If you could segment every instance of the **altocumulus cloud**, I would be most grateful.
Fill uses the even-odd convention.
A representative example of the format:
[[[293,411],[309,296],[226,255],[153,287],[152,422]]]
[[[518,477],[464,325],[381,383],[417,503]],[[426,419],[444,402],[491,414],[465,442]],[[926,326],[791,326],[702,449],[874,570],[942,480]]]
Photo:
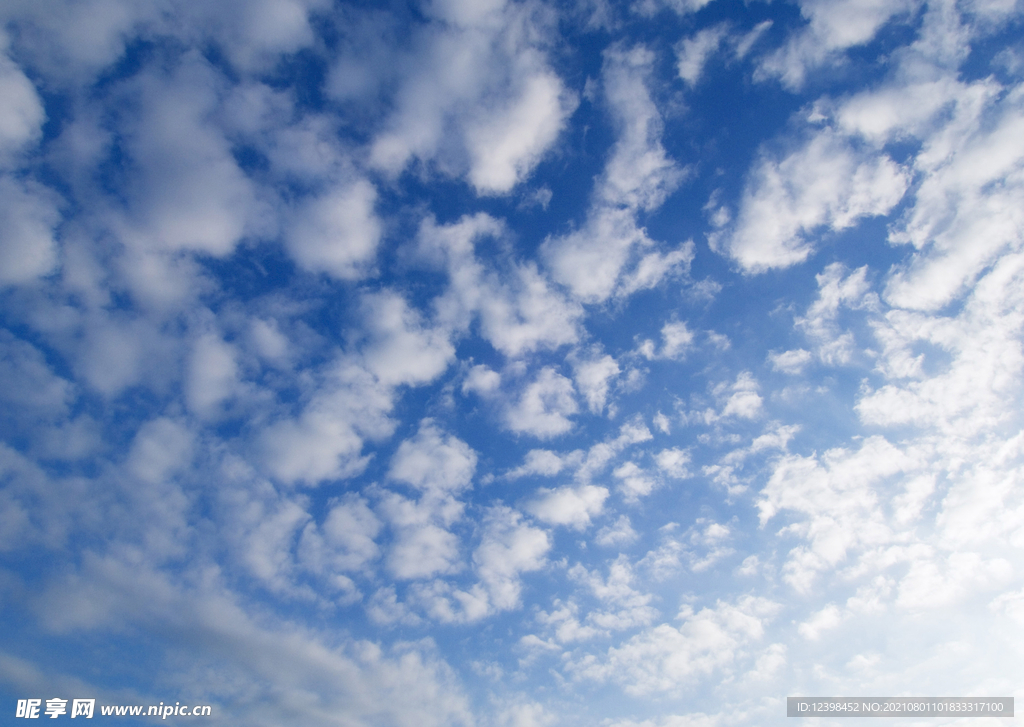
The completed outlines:
[[[1024,346],[1024,9],[1019,2],[792,0],[788,2],[453,0],[373,4],[326,0],[146,4],[127,0],[14,0],[0,8],[0,595],[6,626],[0,642],[0,710],[27,698],[95,698],[102,704],[209,703],[217,725],[657,726],[782,724],[788,694],[1013,694],[1024,673],[1006,644],[1024,636]]]

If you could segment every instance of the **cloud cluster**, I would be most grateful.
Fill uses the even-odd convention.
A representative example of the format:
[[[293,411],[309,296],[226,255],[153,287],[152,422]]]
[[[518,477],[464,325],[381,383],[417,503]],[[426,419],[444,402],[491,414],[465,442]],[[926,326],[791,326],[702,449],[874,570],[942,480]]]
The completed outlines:
[[[431,2],[428,12],[437,22],[424,29],[421,41],[425,51],[410,61],[410,72],[403,78],[395,95],[394,107],[370,146],[370,166],[392,174],[400,173],[414,160],[435,164],[444,172],[465,177],[480,195],[506,194],[529,174],[558,137],[578,101],[547,63],[544,43],[537,41],[549,33],[547,14],[516,3],[490,2],[474,7],[462,2]]]
[[[780,159],[764,158],[752,169],[733,229],[714,233],[709,240],[715,249],[734,258],[744,271],[759,272],[802,262],[813,252],[813,243],[823,230],[839,231],[850,227],[863,217],[887,214],[901,199],[909,184],[909,175],[884,154],[858,154],[854,147],[827,128],[812,135],[806,144]]]
[[[686,606],[680,614],[681,625],[677,628],[665,623],[645,631],[618,647],[611,648],[603,660],[587,660],[572,667],[578,678],[619,682],[627,693],[638,695],[681,692],[714,673],[732,671],[737,663],[749,658],[747,650],[763,638],[766,625],[778,611],[778,604],[764,598],[746,597],[734,603],[718,602],[714,608],[706,607],[697,612]]]
[[[1024,542],[1024,299],[1024,92],[1019,3],[805,0],[797,6],[708,7],[704,0],[638,0],[618,8],[599,0],[565,6],[529,0],[443,0],[359,7],[314,0],[150,4],[126,0],[13,2],[0,9],[0,582],[0,600],[19,626],[0,641],[0,681],[11,694],[93,694],[103,703],[209,702],[223,724],[610,725],[655,727],[768,723],[778,715],[778,693],[1010,691],[1022,674],[1005,645],[1024,629],[1019,551]]]
[[[602,74],[604,96],[614,119],[618,137],[592,194],[592,202],[585,221],[578,230],[564,236],[552,237],[545,241],[543,254],[556,280],[567,286],[579,300],[592,303],[603,301],[614,295],[628,295],[638,290],[653,287],[668,275],[687,271],[694,254],[692,244],[685,243],[667,252],[657,252],[655,243],[637,223],[637,214],[658,208],[682,180],[685,171],[668,156],[661,140],[663,121],[648,88],[654,58],[652,52],[640,45],[631,49],[613,48],[605,52]]]

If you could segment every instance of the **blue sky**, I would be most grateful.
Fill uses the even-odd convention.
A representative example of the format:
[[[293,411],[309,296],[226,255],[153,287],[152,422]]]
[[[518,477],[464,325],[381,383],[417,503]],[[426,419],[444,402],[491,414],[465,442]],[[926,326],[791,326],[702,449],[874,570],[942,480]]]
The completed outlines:
[[[794,2],[429,0],[425,2],[16,0],[0,9],[0,601],[0,692],[11,715],[19,698],[94,697],[102,704],[210,703],[215,725],[707,727],[782,723],[787,695],[1013,696],[1024,675],[1012,648],[1024,630],[1024,348],[1024,7],[1019,0],[805,0]]]

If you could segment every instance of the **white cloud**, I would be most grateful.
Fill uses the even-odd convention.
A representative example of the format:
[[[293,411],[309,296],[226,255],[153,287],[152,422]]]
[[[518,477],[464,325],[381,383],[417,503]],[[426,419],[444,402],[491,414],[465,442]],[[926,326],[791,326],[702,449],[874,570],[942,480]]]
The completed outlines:
[[[8,54],[9,39],[5,31],[0,31],[0,95],[5,101],[0,111],[0,163],[7,162],[9,157],[20,151],[28,144],[36,140],[40,135],[45,116],[43,105],[33,84]]]
[[[566,461],[554,451],[534,449],[527,452],[522,465],[510,471],[506,476],[510,479],[514,479],[525,476],[536,475],[551,477],[557,475],[567,465]]]
[[[589,640],[602,633],[599,629],[592,625],[582,623],[579,619],[579,605],[573,601],[563,602],[558,598],[553,603],[553,609],[549,612],[540,610],[536,615],[536,619],[553,637],[544,642],[534,644],[535,647],[545,648],[540,644],[550,645],[552,649],[558,649],[558,643],[564,644],[573,642]],[[539,637],[531,635],[535,639],[540,641]]]
[[[1018,434],[993,446],[991,453],[984,446],[975,452],[980,456],[948,488],[942,501],[942,511],[935,520],[941,528],[942,539],[965,551],[977,549],[987,553],[989,548],[995,546],[998,552],[1008,544],[1016,548],[1024,536],[1024,506],[1013,484],[1021,471],[1021,448],[1024,438]],[[927,494],[928,483],[911,480],[898,498],[897,505],[903,506],[909,494],[916,509],[917,501],[929,504],[934,500]],[[961,444],[948,437],[949,455],[959,454]],[[922,490],[914,491],[922,485]]]
[[[486,116],[469,125],[466,133],[468,150],[471,158],[469,180],[480,194],[506,193],[526,177],[547,150],[555,141],[576,105],[575,98],[568,93],[555,73],[542,71],[523,80],[507,107],[495,109]]]
[[[185,387],[186,400],[190,410],[202,416],[208,416],[223,402],[234,394],[238,383],[238,371],[235,348],[216,335],[211,333],[202,336],[195,342],[189,362],[188,375]]]
[[[519,209],[530,209],[535,207],[539,207],[546,211],[553,197],[553,192],[549,187],[544,186],[525,195],[517,207]]]
[[[765,627],[780,606],[764,598],[745,596],[732,603],[720,601],[712,608],[706,607],[695,614],[688,606],[679,613],[683,623],[678,629],[665,623],[645,631],[618,647],[610,648],[605,659],[586,663],[575,663],[570,666],[578,677],[602,682],[613,681],[621,685],[627,693],[638,697],[659,693],[677,694],[685,685],[717,673],[728,675],[747,655],[747,649],[763,637]]]
[[[711,0],[634,0],[631,10],[644,16],[653,16],[664,10],[670,10],[682,16],[688,15],[696,12],[711,2]]]
[[[1019,12],[1018,0],[973,0],[968,4],[969,12],[973,13],[987,21],[992,21],[997,22],[1002,21],[1013,15],[1015,12]]]
[[[169,361],[177,364],[177,341],[164,335],[156,329],[159,324],[144,317],[127,314],[91,315],[82,322],[81,339],[76,351],[74,363],[77,374],[92,388],[107,396],[115,395],[127,387],[145,381],[149,383],[160,380],[167,371]]]
[[[784,351],[770,351],[768,357],[769,362],[774,370],[791,375],[800,375],[812,358],[811,353],[803,349],[795,349]]]
[[[361,352],[367,367],[383,385],[422,384],[431,381],[445,371],[454,355],[454,349],[445,330],[428,326],[417,309],[411,308],[402,296],[390,289],[365,295],[361,300],[369,339]]]
[[[230,253],[243,236],[261,229],[263,212],[255,187],[237,165],[225,134],[211,122],[223,81],[199,54],[187,53],[169,75],[148,71],[128,84],[142,111],[129,121],[127,150],[131,157],[131,183],[127,191],[132,210],[123,233],[134,244],[161,250],[188,250],[221,257]]]
[[[718,53],[723,45],[730,48],[732,56],[736,59],[743,59],[759,39],[774,24],[770,19],[760,23],[744,34],[733,33],[728,22],[704,28],[689,36],[682,39],[675,47],[678,76],[691,88],[698,85],[709,60]]]
[[[525,433],[541,438],[550,438],[567,432],[574,426],[569,417],[578,412],[579,408],[574,395],[574,389],[571,381],[557,372],[551,367],[545,367],[539,373],[536,379],[524,388],[517,403],[506,412],[505,422],[509,429],[517,433]]]
[[[661,330],[662,344],[659,351],[653,340],[647,339],[641,342],[637,350],[640,355],[649,360],[661,359],[678,360],[683,360],[693,345],[694,334],[688,327],[685,321],[669,321],[664,324]]]
[[[622,276],[616,290],[616,296],[627,297],[638,291],[654,288],[663,280],[686,275],[695,256],[695,247],[692,240],[687,240],[677,248],[664,253],[656,251],[643,254],[633,269]]]
[[[565,344],[574,343],[579,337],[578,320],[581,314],[579,308],[562,297],[538,270],[533,263],[517,266],[501,285],[492,274],[480,290],[480,314],[484,335],[501,352],[511,356],[519,356],[540,348],[554,349]]]
[[[717,51],[726,34],[726,27],[723,23],[700,30],[690,37],[682,39],[676,48],[678,74],[690,87],[695,86],[703,73],[704,66],[710,56]]]
[[[246,571],[261,582],[263,586],[280,595],[309,601],[314,599],[312,591],[296,584],[294,547],[299,535],[311,518],[303,501],[280,496],[270,487],[250,484],[251,490],[247,492],[238,491],[221,493],[221,505],[234,506],[227,520],[229,537],[235,547],[236,557]]]
[[[419,228],[416,252],[420,257],[447,270],[450,282],[448,290],[433,303],[439,320],[456,331],[467,331],[475,315],[479,317],[483,336],[497,349],[508,356],[520,356],[541,348],[556,348],[579,338],[578,321],[582,313],[578,305],[566,300],[540,273],[534,264],[499,258],[498,262],[485,263],[475,252],[476,241],[487,236],[504,240],[507,233],[502,223],[483,213],[471,217],[467,215],[451,225],[437,225],[431,216],[424,219]]]
[[[474,724],[472,713],[451,669],[428,642],[398,644],[393,647],[288,623],[273,625],[259,623],[251,614],[251,606],[223,587],[211,573],[200,588],[184,588],[180,577],[113,557],[87,554],[79,571],[52,583],[46,615],[54,629],[131,625],[160,633],[168,649],[181,642],[201,644],[197,653],[218,663],[218,680],[211,685],[209,671],[201,677],[183,672],[177,673],[199,693],[201,681],[235,704],[238,718],[260,727],[270,727],[296,721],[321,724],[341,718],[355,725],[386,723],[432,727]],[[254,698],[247,685],[261,683],[274,693]]]
[[[823,632],[834,628],[842,622],[843,615],[835,604],[829,604],[815,613],[807,620],[798,626],[798,632],[805,638],[809,640],[817,640]]]
[[[261,358],[278,366],[287,367],[293,351],[288,338],[286,334],[282,332],[277,321],[255,318],[250,322],[248,334],[249,343]]]
[[[633,462],[626,462],[613,470],[613,475],[620,481],[619,488],[627,502],[635,502],[641,497],[649,495],[659,483],[647,472]]]
[[[621,515],[614,524],[602,527],[595,537],[595,542],[602,546],[609,547],[626,544],[633,542],[639,537],[637,533],[632,526],[629,517],[625,515]]]
[[[605,355],[599,358],[594,358],[577,362],[574,366],[574,376],[577,386],[583,395],[591,412],[597,414],[601,413],[604,409],[609,389],[609,382],[622,371],[613,357]]]
[[[460,538],[446,528],[463,516],[464,504],[454,499],[453,495],[469,487],[477,461],[476,453],[462,441],[450,435],[444,435],[431,419],[422,420],[418,432],[399,446],[392,458],[388,474],[389,479],[412,486],[421,493],[417,501],[389,492],[383,493],[380,509],[397,533],[387,556],[387,566],[394,576],[404,580],[428,578],[440,574],[454,573],[462,568]]]
[[[423,50],[409,63],[396,98],[396,108],[371,144],[370,161],[374,167],[398,175],[413,159],[436,163],[441,172],[466,177],[479,194],[504,194],[525,179],[556,140],[577,102],[549,66],[538,40],[545,33],[545,17],[502,2],[471,10],[454,10],[454,3],[433,7],[435,16],[451,22],[434,23],[424,29],[419,45]]]
[[[966,596],[972,596],[979,592],[992,591],[995,587],[1009,585],[1014,569],[1010,561],[1003,558],[987,558],[975,552],[959,551],[950,554],[946,557],[916,559],[911,561],[907,573],[900,581],[896,604],[911,610],[933,609],[946,606]]]
[[[400,528],[396,538],[390,548],[387,559],[388,569],[394,577],[400,580],[421,579],[457,571],[460,566],[459,540],[456,535],[434,524],[427,523]]]
[[[581,229],[563,237],[547,239],[544,248],[548,264],[555,279],[569,287],[575,296],[586,302],[599,302],[611,296],[634,248],[645,249],[655,245],[638,226],[631,210],[601,207],[592,212]]]
[[[830,263],[816,278],[818,285],[818,296],[808,308],[806,315],[795,319],[795,326],[804,332],[816,346],[816,353],[819,360],[826,365],[844,365],[850,362],[856,347],[853,334],[849,331],[843,331],[836,321],[842,308],[871,310],[878,306],[877,296],[870,291],[870,284],[867,279],[867,265],[850,272],[840,263]]]
[[[95,419],[87,414],[81,414],[63,423],[58,424],[41,433],[39,452],[49,459],[69,461],[82,460],[99,452],[103,448],[102,429]]]
[[[596,570],[591,571],[579,564],[571,568],[568,573],[569,578],[587,588],[590,592],[601,604],[605,610],[595,610],[588,613],[586,617],[587,622],[606,632],[622,630],[649,625],[658,615],[657,610],[650,605],[654,598],[652,594],[641,592],[632,587],[636,580],[636,575],[633,567],[626,556],[620,554],[616,559],[608,563],[608,575],[606,579]]]
[[[406,625],[418,626],[422,623],[422,619],[412,612],[406,604],[399,601],[394,585],[380,588],[373,595],[367,605],[366,612],[371,621],[380,625],[392,625],[398,623]]]
[[[682,172],[668,156],[661,142],[662,118],[650,94],[648,83],[654,59],[653,53],[641,46],[627,50],[615,48],[606,52],[603,70],[604,91],[619,133],[597,191],[597,198],[608,205],[622,205],[630,209],[651,210],[660,206],[681,180]]]
[[[542,624],[558,643],[567,643],[590,640],[598,636],[606,636],[613,632],[649,625],[659,614],[650,604],[653,599],[652,595],[637,591],[632,585],[635,579],[633,569],[626,557],[621,555],[608,563],[608,577],[604,578],[598,570],[590,571],[579,563],[568,570],[569,578],[581,586],[581,598],[588,600],[596,599],[600,607],[583,612],[575,599],[564,602],[555,598],[553,610],[549,612],[541,611],[537,614],[537,621]]]
[[[1018,311],[1021,304],[1020,281],[1024,266],[1024,255],[1011,254],[1003,256],[977,284],[973,293],[964,300],[962,310],[954,317],[921,315],[897,310],[890,311],[874,325],[884,348],[878,367],[888,375],[888,382],[877,388],[867,388],[861,395],[855,407],[864,423],[893,426],[910,424],[919,427],[934,427],[957,439],[987,430],[996,422],[1015,416],[1006,406],[1019,388],[1019,376],[1024,367],[1024,358],[1019,339],[1022,322]],[[923,354],[914,355],[914,348],[925,342],[937,347],[942,357],[938,362],[940,367],[928,376],[923,376],[926,359]]]
[[[958,108],[966,129],[955,123],[928,138],[915,163],[924,176],[915,196],[915,203],[905,222],[890,235],[892,242],[909,243],[920,251],[888,281],[885,300],[900,307],[935,310],[952,300],[1004,251],[1020,248],[1020,231],[1024,224],[1021,202],[1024,196],[1024,113],[1019,91],[1001,104],[977,110],[974,97],[990,95],[995,89],[970,89],[960,94]],[[972,111],[978,118],[968,118]]]
[[[0,175],[0,284],[14,284],[25,283],[51,272],[57,264],[57,244],[55,238],[55,228],[60,220],[56,193],[30,180],[19,181],[8,175]]]
[[[316,37],[310,22],[310,14],[329,9],[330,5],[324,0],[258,0],[250,3],[211,3],[198,11],[195,20],[200,27],[206,23],[226,47],[233,62],[244,69],[256,72],[270,68],[281,55],[291,54],[315,44]]]
[[[715,483],[725,488],[730,495],[737,495],[747,490],[750,477],[744,477],[741,473],[745,465],[753,455],[772,451],[787,452],[789,442],[800,429],[800,425],[784,425],[777,421],[770,421],[766,425],[762,433],[754,437],[749,445],[736,447],[718,459],[716,464],[703,466],[702,470],[705,475],[711,477]]]
[[[4,526],[0,533],[0,549],[6,553],[42,541],[48,544],[62,541],[67,528],[66,524],[56,527],[51,526],[45,534],[39,532],[31,514],[33,503],[41,499],[49,505],[47,520],[55,525],[53,516],[58,510],[54,505],[65,503],[71,498],[66,497],[55,503],[53,496],[45,497],[48,478],[39,466],[4,443],[0,443],[0,473],[5,479],[5,488],[0,494],[0,522]]]
[[[411,602],[415,602],[432,618],[443,623],[467,623],[476,621],[489,615],[491,611],[486,590],[478,583],[467,590],[461,590],[452,586],[448,581],[436,579],[430,582],[419,582],[411,585],[408,590]]]
[[[181,424],[173,420],[161,417],[148,422],[140,427],[132,443],[126,464],[129,471],[136,477],[145,482],[152,484],[158,483],[188,466],[191,458],[193,446],[192,433]]]
[[[314,272],[324,272],[343,280],[357,279],[366,275],[374,260],[382,232],[382,225],[375,215],[374,209],[377,193],[372,184],[365,180],[360,179],[346,185],[340,185],[317,196],[303,201],[293,213],[293,219],[286,233],[287,249],[301,267]]]
[[[501,382],[501,377],[499,373],[485,365],[481,364],[472,367],[468,372],[461,388],[463,394],[474,392],[482,396],[487,396],[493,394],[500,388]]]
[[[201,5],[175,4],[159,9],[146,2],[99,0],[81,3],[59,0],[43,4],[18,3],[18,19],[30,21],[24,24],[32,60],[62,82],[85,81],[122,57],[130,40],[135,37],[171,36],[179,43],[190,46],[217,40],[237,70],[259,72],[267,69],[283,54],[295,52],[316,42],[307,17],[310,11],[325,9],[324,0],[259,0],[250,3],[216,2]]]
[[[733,416],[746,419],[752,419],[761,415],[763,400],[757,392],[759,388],[757,381],[747,372],[741,372],[734,383],[730,386],[723,384],[716,388],[715,395],[721,397],[728,393],[728,398],[725,402],[720,417],[726,417]]]
[[[401,580],[424,579],[437,575],[454,573],[462,570],[461,545],[459,538],[447,528],[462,517],[465,505],[447,493],[427,492],[418,500],[412,500],[392,492],[384,491],[378,510],[390,524],[396,534],[386,557],[386,564],[392,575]]]
[[[989,610],[996,613],[1003,612],[1017,622],[1024,623],[1024,589],[1011,592],[1005,592],[993,600],[989,605]]]
[[[393,405],[393,392],[380,384],[378,379],[350,359],[341,357],[330,365],[322,375],[320,387],[296,418],[284,418],[268,426],[259,437],[258,444],[264,462],[274,476],[287,483],[316,484],[324,480],[349,477],[362,471],[368,461],[361,454],[364,437],[378,438],[392,433],[394,422],[387,416]]]
[[[123,255],[113,263],[130,294],[140,306],[156,311],[168,312],[185,309],[194,302],[208,282],[194,257],[181,251],[160,249],[153,244],[153,240],[131,233],[129,239],[137,244],[126,246]]]
[[[552,612],[539,612],[536,619],[553,632],[554,639],[562,643],[588,640],[598,636],[607,636],[614,632],[650,625],[658,616],[658,612],[650,603],[655,599],[652,594],[639,591],[634,586],[637,579],[633,567],[626,556],[620,554],[616,559],[607,562],[607,577],[603,576],[600,569],[590,570],[578,563],[568,570],[568,578],[580,586],[579,600],[596,600],[599,607],[584,611],[575,599],[564,602],[556,598]]]
[[[153,18],[156,10],[147,3],[101,2],[77,3],[72,2],[30,3],[17,3],[5,8],[4,23],[20,19],[21,46],[33,63],[59,82],[84,81],[93,78],[95,73],[120,57],[135,25]]]
[[[466,443],[451,435],[445,435],[432,420],[426,419],[420,422],[419,430],[413,437],[402,442],[392,459],[388,474],[390,479],[408,484],[422,491],[439,493],[458,492],[470,486],[477,462],[477,455]]]
[[[838,102],[823,100],[814,106],[819,120],[831,113],[838,129],[851,137],[858,137],[878,147],[897,139],[914,140],[921,145],[911,164],[920,181],[907,214],[890,232],[890,242],[914,245],[917,251],[889,277],[885,295],[888,302],[901,307],[934,310],[948,303],[1003,251],[1016,245],[1020,226],[1021,168],[1024,150],[1020,143],[1022,118],[1019,91],[1005,94],[993,78],[967,83],[958,77],[956,63],[970,53],[971,32],[986,32],[964,25],[960,17],[937,4],[926,7],[917,41],[893,54],[891,74],[878,87],[862,91]],[[857,34],[909,5],[851,3],[814,4],[811,15],[823,14],[835,20],[842,32]],[[864,15],[865,24],[846,16],[851,12]]]
[[[677,448],[669,448],[662,450],[655,455],[655,460],[659,469],[667,475],[675,479],[686,479],[692,476],[688,468],[691,461],[691,456],[688,450]]]
[[[883,144],[894,139],[910,136],[924,137],[934,129],[935,117],[944,107],[961,104],[971,106],[977,103],[979,93],[983,96],[991,91],[983,85],[971,88],[947,76],[936,79],[921,80],[903,84],[894,84],[856,94],[843,101],[835,111],[835,119],[841,129],[849,135],[858,135],[876,144]]]
[[[739,36],[730,39],[733,46],[733,50],[736,58],[739,59],[745,58],[752,48],[764,34],[768,30],[774,25],[773,21],[769,20],[765,20],[755,26],[749,31]]]
[[[879,500],[882,490],[879,486],[888,479],[905,472],[912,472],[920,466],[916,460],[881,437],[876,436],[865,439],[858,450],[832,449],[819,457],[784,456],[773,465],[772,474],[757,503],[762,524],[784,509],[800,513],[804,518],[792,528],[809,541],[809,548],[802,545],[793,549],[785,566],[785,580],[800,591],[809,590],[817,573],[837,567],[853,551],[889,543],[894,537]]]
[[[682,359],[693,343],[693,334],[684,322],[668,322],[661,329],[663,345],[659,356],[670,359]]]
[[[332,573],[338,571],[354,571],[362,569],[380,557],[380,549],[375,540],[383,525],[370,508],[366,499],[353,493],[348,493],[332,505],[319,528],[315,523],[309,523],[303,531],[299,551],[299,558],[304,566],[318,573]]]
[[[896,16],[909,15],[918,5],[917,0],[899,0],[895,2],[848,0],[801,0],[801,14],[810,22],[806,28],[792,35],[782,48],[762,59],[754,78],[762,79],[776,77],[790,90],[800,90],[809,72],[837,58],[841,52],[869,42],[884,25]]]
[[[541,703],[529,701],[521,701],[523,702],[506,705],[497,713],[497,726],[502,727],[549,727],[557,723],[557,717],[549,712]]]
[[[74,386],[67,380],[55,374],[39,350],[26,342],[15,338],[7,330],[0,331],[0,398],[4,403],[4,414],[13,418],[22,418],[28,415],[46,420],[64,416],[74,396]]]
[[[674,269],[687,269],[692,258],[692,245],[685,244],[665,257],[655,252],[636,260],[640,252],[656,245],[638,225],[635,216],[640,211],[658,208],[681,181],[684,172],[668,157],[660,140],[662,120],[647,87],[654,57],[649,50],[639,46],[630,50],[615,48],[606,51],[602,75],[605,96],[617,128],[618,137],[604,170],[593,192],[591,206],[584,224],[580,229],[565,236],[548,238],[543,245],[543,254],[556,280],[570,288],[575,296],[586,302],[601,302],[614,294],[627,295],[639,289],[653,287]]]
[[[813,236],[823,229],[838,231],[853,226],[860,218],[887,214],[901,199],[910,182],[909,175],[884,154],[859,152],[829,128],[813,135],[805,145],[779,160],[764,156],[749,175],[735,225],[730,231],[712,233],[709,238],[714,249],[733,258],[745,272],[752,273],[790,266],[804,261],[815,249]]]
[[[608,438],[591,446],[582,459],[575,473],[576,479],[583,482],[588,482],[607,467],[610,462],[619,454],[632,445],[651,440],[653,436],[640,415],[636,415],[621,426],[616,436]]]
[[[317,230],[336,236],[345,231],[373,233],[372,213],[375,192],[355,165],[351,149],[343,145],[337,137],[336,121],[329,116],[310,112],[304,113],[293,95],[260,82],[249,80],[233,87],[226,93],[219,115],[230,137],[250,145],[266,157],[266,169],[252,175],[259,182],[275,181],[280,185],[293,185],[275,209],[286,232],[302,221],[295,216],[303,211],[313,216],[312,225],[294,228],[301,233],[317,234]],[[304,252],[310,256],[310,262],[323,265],[343,259],[342,253],[335,251],[336,259],[326,255],[327,242],[295,238],[300,242],[309,242]],[[350,229],[329,209],[332,200],[344,206],[356,217]]]
[[[736,571],[739,575],[748,576],[752,576],[756,574],[761,564],[759,557],[756,555],[752,555],[745,558],[738,569]]]
[[[704,553],[688,552],[692,572],[698,573],[706,570],[723,558],[731,554],[735,551],[726,544],[731,537],[732,533],[729,527],[713,521],[709,522],[706,518],[698,518],[691,530],[689,540],[692,546]]]
[[[540,488],[536,497],[524,506],[527,511],[543,522],[553,525],[564,525],[579,530],[587,528],[591,523],[591,517],[599,515],[603,510],[604,502],[610,494],[607,488],[586,484],[574,487],[566,486],[553,490],[545,488]]]
[[[519,574],[537,570],[544,566],[552,543],[546,531],[524,524],[519,513],[507,507],[495,507],[490,510],[484,521],[484,535],[473,555],[474,566],[481,582],[487,590],[491,606],[497,610],[509,610],[519,607],[522,587]]]
[[[536,475],[550,477],[569,471],[577,485],[552,489],[541,488],[535,497],[524,508],[546,523],[568,525],[580,529],[589,525],[591,517],[603,511],[603,503],[610,493],[607,488],[593,485],[592,480],[607,468],[617,455],[634,444],[647,441],[653,438],[640,417],[636,416],[622,425],[616,435],[595,444],[588,451],[576,450],[562,454],[548,450],[529,450],[522,465],[507,472],[505,476],[510,479]],[[643,491],[654,483],[646,473],[625,468],[619,473],[625,478],[624,489],[628,497],[635,497],[637,493],[629,489],[631,485]]]
[[[906,482],[904,494],[895,497],[892,502],[894,510],[894,516],[896,521],[901,524],[908,524],[919,518],[923,507],[935,490],[935,474],[931,473],[910,479]]]

